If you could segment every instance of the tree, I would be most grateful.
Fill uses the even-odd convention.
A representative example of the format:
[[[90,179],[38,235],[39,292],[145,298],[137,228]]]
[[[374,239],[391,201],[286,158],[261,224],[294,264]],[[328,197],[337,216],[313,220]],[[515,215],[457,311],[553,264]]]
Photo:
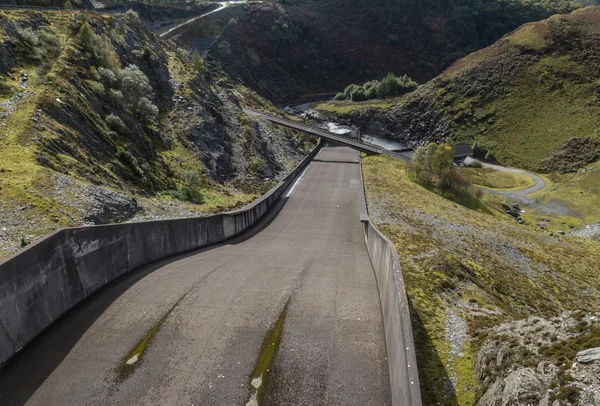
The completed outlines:
[[[201,58],[199,53],[198,50],[194,50],[194,51],[192,55],[192,62],[198,72],[198,73],[203,74],[205,73],[205,67],[204,63]]]

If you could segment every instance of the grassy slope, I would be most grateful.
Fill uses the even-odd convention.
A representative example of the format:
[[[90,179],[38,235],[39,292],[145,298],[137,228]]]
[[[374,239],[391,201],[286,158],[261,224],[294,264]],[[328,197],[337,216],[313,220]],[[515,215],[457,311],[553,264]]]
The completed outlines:
[[[547,215],[539,208],[528,211],[522,216],[527,222],[534,224],[549,219],[548,229],[552,231],[560,230],[567,231],[569,226],[580,228],[596,222],[600,219],[600,206],[599,202],[600,190],[600,162],[587,166],[576,173],[568,174],[552,174],[545,176],[547,187],[529,196],[542,205],[547,205],[559,204],[569,208],[571,213]]]
[[[535,181],[531,178],[525,175],[518,173],[512,173],[499,171],[489,168],[465,168],[460,170],[460,173],[472,184],[494,189],[519,190],[528,188],[534,185]]]
[[[597,45],[600,40],[600,7],[589,7],[567,15],[558,15],[539,22],[526,24],[489,47],[473,53],[458,61],[439,76],[416,91],[398,100],[390,108],[365,111],[360,121],[367,119],[381,122],[390,129],[390,135],[399,134],[416,143],[425,140],[441,141],[445,136],[453,136],[456,140],[472,144],[476,142],[485,150],[489,150],[501,164],[539,171],[545,167],[542,161],[572,137],[600,139],[600,54]],[[356,104],[352,107],[337,102],[321,105],[322,110],[343,114],[369,107]],[[432,135],[431,128],[435,126],[439,116],[451,123],[448,129]],[[403,134],[405,127],[421,117],[424,122],[422,133],[416,128]],[[375,101],[373,107],[385,106],[385,101]]]
[[[492,196],[485,197],[490,215],[468,209],[436,195],[411,182],[405,174],[405,164],[388,158],[370,157],[363,160],[365,184],[370,214],[385,234],[396,244],[404,273],[407,292],[413,306],[413,318],[424,404],[473,405],[479,389],[473,370],[473,361],[485,336],[484,327],[495,325],[503,321],[534,315],[552,316],[564,309],[594,310],[600,298],[600,244],[582,239],[567,237],[550,237],[530,226],[519,226],[499,210],[496,198]],[[448,334],[449,310],[467,321],[469,329],[461,350],[464,356],[453,354]],[[456,378],[455,391],[450,390],[450,380]]]
[[[533,169],[541,169],[542,160],[558,149],[571,137],[599,137],[600,119],[600,106],[596,97],[600,67],[596,46],[600,33],[600,8],[587,8],[566,16],[556,16],[540,22],[527,24],[487,49],[475,53],[458,62],[440,76],[440,80],[431,90],[437,106],[448,114],[455,114],[452,118],[456,131],[456,139],[472,143],[476,141],[490,151],[504,165]],[[492,69],[489,75],[482,74],[482,69]],[[439,84],[447,86],[448,90],[435,86]],[[498,80],[497,75],[507,75]]]

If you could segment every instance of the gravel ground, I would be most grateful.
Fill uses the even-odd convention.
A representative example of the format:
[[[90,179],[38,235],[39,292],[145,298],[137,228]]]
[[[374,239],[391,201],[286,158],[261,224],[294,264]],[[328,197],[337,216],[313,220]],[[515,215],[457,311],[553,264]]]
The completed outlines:
[[[569,234],[576,236],[593,239],[599,241],[600,243],[600,222],[599,222],[595,224],[588,225],[584,228],[574,231]]]

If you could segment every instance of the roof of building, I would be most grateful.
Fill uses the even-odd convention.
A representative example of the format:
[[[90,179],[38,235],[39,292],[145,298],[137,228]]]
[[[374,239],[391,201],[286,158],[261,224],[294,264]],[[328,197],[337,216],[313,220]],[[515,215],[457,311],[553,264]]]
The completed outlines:
[[[471,147],[467,144],[456,144],[455,147],[455,157],[458,157],[473,156],[473,151]]]

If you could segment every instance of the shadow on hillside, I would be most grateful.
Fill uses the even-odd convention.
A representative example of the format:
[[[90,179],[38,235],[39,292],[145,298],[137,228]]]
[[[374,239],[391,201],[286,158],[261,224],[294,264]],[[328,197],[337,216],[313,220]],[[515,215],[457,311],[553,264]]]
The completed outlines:
[[[454,389],[444,363],[436,349],[418,313],[408,298],[415,345],[423,405],[432,405],[459,406]]]

